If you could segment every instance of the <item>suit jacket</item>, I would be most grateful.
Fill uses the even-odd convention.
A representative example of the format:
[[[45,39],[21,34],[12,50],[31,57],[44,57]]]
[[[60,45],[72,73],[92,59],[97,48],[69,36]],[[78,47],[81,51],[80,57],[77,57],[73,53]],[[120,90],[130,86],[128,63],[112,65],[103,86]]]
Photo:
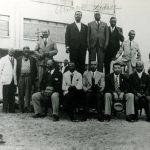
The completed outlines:
[[[71,72],[69,71],[65,72],[63,75],[63,79],[62,88],[64,92],[64,95],[68,93],[68,89],[70,86],[74,86],[79,90],[83,89],[82,88],[82,76],[79,72],[75,71],[73,72],[74,76],[73,74],[72,84],[71,81]]]
[[[109,37],[109,33],[107,24],[101,21],[100,20],[100,25],[98,30],[98,23],[97,25],[96,21],[92,21],[94,22],[90,22],[88,25],[88,33],[87,37],[88,47],[89,49],[94,48],[97,43],[97,39],[99,43],[100,48],[101,47],[102,48],[106,48],[108,45]]]
[[[77,25],[76,26],[75,22],[73,23],[68,25],[66,29],[65,38],[65,43],[66,47],[68,46],[72,52],[73,51],[80,49],[83,50],[87,50],[87,26],[85,24],[81,23],[81,31],[79,32]]]
[[[16,67],[17,63],[15,57],[14,60],[14,68],[12,68],[12,65],[10,61],[9,55],[7,55],[5,56],[0,59],[0,81],[2,85],[9,85],[11,82],[14,76],[14,84],[17,85],[16,69]]]
[[[35,59],[31,57],[29,57],[30,65],[30,69],[31,75],[32,83],[33,85],[37,76],[37,68]],[[17,60],[17,80],[19,83],[19,79],[21,74],[22,60],[22,56],[20,56]]]
[[[92,86],[92,76],[93,76],[91,72],[92,71],[85,71],[83,75],[83,90],[85,91],[89,90]],[[96,71],[95,78],[94,82],[95,80],[95,84],[96,86],[97,84],[100,89],[100,91],[103,91],[105,86],[104,74],[98,71]]]
[[[62,73],[58,70],[60,69],[56,68],[55,69],[52,75],[50,72],[51,71],[46,71],[46,72],[43,76],[43,78],[41,82],[40,87],[41,90],[45,90],[47,86],[52,86],[54,88],[54,92],[58,92],[61,93],[62,89]]]
[[[116,55],[116,58],[120,58],[118,57],[122,55],[122,59],[121,57],[122,62],[126,63],[130,61],[131,61],[132,66],[136,67],[134,66],[136,66],[136,62],[137,60],[141,60],[141,54],[138,44],[136,42],[132,41],[132,44],[130,48],[130,40],[125,40],[127,41],[124,41],[120,49]]]
[[[107,75],[105,79],[105,92],[108,93],[106,92],[111,93],[113,94],[113,92],[116,92],[115,89],[114,73],[110,73],[112,74]],[[128,90],[129,89],[127,77],[123,74],[120,74],[119,83],[120,81],[120,88],[121,92],[125,92],[125,94]]]
[[[138,94],[136,93],[140,93],[142,92],[146,95],[150,95],[150,76],[144,72],[143,71],[142,75],[140,79],[137,73],[137,72],[135,72],[129,76],[129,82],[130,88],[130,92],[136,95]]]
[[[122,28],[118,27],[115,27],[114,31],[112,33],[111,31],[111,27],[109,27],[109,41],[107,49],[108,57],[114,58],[115,57],[117,53],[120,48],[120,42],[123,42],[124,40],[123,32]]]
[[[58,52],[58,51],[56,43],[53,41],[48,37],[47,43],[45,47],[44,40],[45,39],[41,38],[40,39],[36,46],[35,51],[35,55],[38,61],[38,64],[41,65],[46,65],[46,63],[48,59],[52,59],[54,55],[55,56]],[[43,55],[46,53],[48,53],[47,55]]]

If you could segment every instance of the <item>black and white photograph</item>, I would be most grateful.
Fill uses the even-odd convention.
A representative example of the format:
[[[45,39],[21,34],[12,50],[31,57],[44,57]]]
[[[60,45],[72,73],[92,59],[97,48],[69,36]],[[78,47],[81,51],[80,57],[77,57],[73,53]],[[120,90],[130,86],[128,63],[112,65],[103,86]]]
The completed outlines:
[[[150,34],[149,24],[150,6],[150,0],[0,0],[0,150],[150,150],[150,44],[149,40]]]

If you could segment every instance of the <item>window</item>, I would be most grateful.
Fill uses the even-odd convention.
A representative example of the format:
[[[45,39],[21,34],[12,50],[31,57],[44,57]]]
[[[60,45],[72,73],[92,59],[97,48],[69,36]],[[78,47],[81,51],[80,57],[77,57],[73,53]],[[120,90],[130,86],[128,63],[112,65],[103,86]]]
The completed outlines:
[[[65,41],[65,36],[66,24],[53,22],[45,21],[30,19],[24,19],[24,38],[26,39],[33,40],[37,40],[41,34],[40,34],[43,29],[49,29],[50,31],[50,35],[52,39],[53,40],[57,42],[64,43]]]
[[[32,0],[34,1],[44,3],[50,4],[61,5],[69,6],[73,6],[73,0]]]
[[[91,11],[98,10],[103,13],[110,14],[114,14],[115,4],[115,0],[82,0],[82,8],[83,10],[87,10]]]
[[[9,36],[9,16],[1,15],[0,16],[0,35],[1,37],[5,36]]]

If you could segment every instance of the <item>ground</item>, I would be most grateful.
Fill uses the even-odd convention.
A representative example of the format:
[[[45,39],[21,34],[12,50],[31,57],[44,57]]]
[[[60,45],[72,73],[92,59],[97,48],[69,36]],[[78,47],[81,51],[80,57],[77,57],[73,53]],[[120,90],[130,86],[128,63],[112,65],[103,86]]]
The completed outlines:
[[[61,117],[59,122],[53,122],[51,117],[49,116],[45,118],[41,119],[34,119],[30,116],[33,114],[18,114],[20,113],[12,114],[6,114],[0,113],[0,121],[1,119],[0,128],[0,132],[3,136],[3,140],[7,143],[0,145],[0,150],[150,150],[150,123],[144,121],[144,116],[137,122],[133,123],[129,123],[124,120],[124,117],[120,117],[111,120],[111,122],[99,122],[95,119],[90,119],[85,122],[74,123],[69,121],[67,117],[59,116]]]

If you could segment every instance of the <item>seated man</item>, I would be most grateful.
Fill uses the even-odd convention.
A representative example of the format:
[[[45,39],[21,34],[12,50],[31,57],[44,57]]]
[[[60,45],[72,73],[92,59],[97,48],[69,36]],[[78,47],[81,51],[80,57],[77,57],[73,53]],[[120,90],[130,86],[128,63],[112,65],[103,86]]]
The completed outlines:
[[[124,100],[125,97],[126,103],[126,115],[129,116],[129,115],[134,113],[134,96],[132,94],[128,94],[126,93],[128,89],[127,78],[124,74],[121,74],[121,65],[119,63],[115,63],[114,65],[113,63],[113,73],[110,74],[106,76],[105,81],[105,92],[106,92],[104,96],[105,106],[104,115],[105,113],[105,119],[106,121],[110,121],[111,117],[111,113],[112,105],[113,103],[119,100],[120,102]]]
[[[87,114],[89,110],[89,106],[90,102],[92,102],[96,101],[96,106],[98,114],[98,119],[99,121],[103,121],[102,108],[102,100],[103,92],[105,84],[104,78],[104,74],[96,70],[97,69],[97,65],[96,61],[91,61],[90,65],[90,69],[89,71],[85,71],[83,75],[83,89],[86,95],[86,114]],[[87,119],[86,117],[85,120]]]
[[[72,122],[73,121],[78,121],[76,117],[76,108],[80,105],[82,98],[81,100],[82,90],[82,75],[78,72],[75,70],[75,63],[73,62],[69,62],[69,70],[63,74],[63,82],[62,86],[64,97],[64,102],[65,108]]]
[[[135,32],[134,30],[130,30],[128,35],[129,37],[129,39],[123,42],[121,47],[120,48],[120,49],[116,55],[116,59],[115,57],[114,61],[112,61],[111,66],[111,70],[110,72],[114,71],[112,69],[113,63],[119,62],[121,64],[125,66],[127,66],[127,70],[128,74],[129,75],[135,71],[136,60],[137,61],[141,60],[141,53],[138,45],[134,40],[135,36]]]
[[[32,95],[32,103],[34,108],[35,114],[33,117],[36,118],[42,117],[47,115],[45,114],[48,112],[44,112],[46,106],[50,100],[51,99],[53,115],[53,121],[58,121],[59,119],[59,95],[61,91],[62,79],[62,73],[61,73],[56,65],[56,61],[55,63],[54,60],[48,60],[47,62],[47,66],[48,70],[47,71],[43,76],[42,83],[41,81],[40,88],[41,92],[38,92]],[[43,109],[44,107],[44,111]]]
[[[150,78],[148,74],[147,74],[143,71],[144,69],[144,63],[140,61],[137,61],[136,64],[136,72],[135,72],[129,76],[129,80],[130,88],[131,93],[133,93],[135,97],[135,117],[137,121],[138,119],[138,108],[141,107],[142,104],[145,110],[146,116],[147,117],[146,119],[149,123],[150,121]]]

